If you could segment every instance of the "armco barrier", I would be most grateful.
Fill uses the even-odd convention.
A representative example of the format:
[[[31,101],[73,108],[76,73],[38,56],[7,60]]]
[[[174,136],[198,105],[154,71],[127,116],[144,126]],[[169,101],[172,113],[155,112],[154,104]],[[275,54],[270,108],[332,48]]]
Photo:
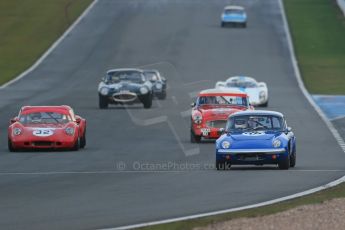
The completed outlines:
[[[345,17],[345,0],[337,0],[337,2],[341,10],[343,11]]]

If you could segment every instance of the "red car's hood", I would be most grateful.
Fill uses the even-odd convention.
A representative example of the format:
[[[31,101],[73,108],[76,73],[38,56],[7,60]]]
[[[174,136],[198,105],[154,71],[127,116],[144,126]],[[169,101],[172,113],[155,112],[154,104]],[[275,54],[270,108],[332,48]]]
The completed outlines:
[[[227,119],[229,115],[233,114],[233,113],[241,111],[246,110],[246,108],[238,107],[233,107],[227,106],[229,107],[210,106],[202,106],[204,107],[200,107],[197,109],[201,112],[203,119],[207,120],[217,118],[215,119],[225,120]]]
[[[62,129],[66,128],[69,123],[65,124],[22,124],[22,126],[26,129],[31,129],[44,128],[42,129],[46,128],[49,129],[47,128],[56,129]]]

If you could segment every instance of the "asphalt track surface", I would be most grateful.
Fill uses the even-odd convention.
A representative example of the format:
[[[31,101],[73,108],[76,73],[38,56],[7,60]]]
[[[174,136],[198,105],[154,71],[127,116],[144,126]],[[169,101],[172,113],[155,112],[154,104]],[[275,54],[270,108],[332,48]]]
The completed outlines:
[[[325,184],[345,174],[345,155],[326,126],[312,108],[298,88],[291,62],[278,1],[274,0],[250,0],[240,1],[247,9],[249,17],[248,29],[220,28],[220,12],[229,1],[181,0],[117,0],[101,0],[79,24],[43,62],[39,67],[23,79],[0,91],[1,128],[0,147],[0,229],[90,229],[121,226],[247,205],[288,195]],[[237,74],[249,75],[268,83],[270,96],[269,109],[283,112],[298,139],[298,158],[296,168],[283,172],[273,167],[237,167],[232,170],[220,172],[206,167],[214,163],[214,146],[213,142],[196,145],[189,143],[189,123],[188,110],[194,92],[214,86],[215,82]],[[17,113],[21,105],[54,105],[69,104],[88,121],[87,148],[78,152],[27,152],[9,153],[7,149],[7,132],[8,120]],[[144,110],[141,105],[127,107],[112,107],[107,110],[98,110],[97,84],[107,69],[119,67],[138,67],[143,66],[159,69],[169,80],[168,98],[164,101],[155,101],[152,109]],[[170,165],[168,170],[157,166],[164,163]],[[144,163],[155,164],[153,168]],[[144,166],[138,170],[138,163]],[[190,170],[185,170],[187,163]]]

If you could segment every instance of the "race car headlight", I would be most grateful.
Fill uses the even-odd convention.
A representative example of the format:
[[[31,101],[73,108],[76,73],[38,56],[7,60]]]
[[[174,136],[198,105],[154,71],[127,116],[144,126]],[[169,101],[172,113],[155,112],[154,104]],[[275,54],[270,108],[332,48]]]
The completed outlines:
[[[149,91],[147,87],[141,87],[140,89],[140,93],[143,94],[147,94]]]
[[[75,130],[73,130],[75,129],[71,127],[67,127],[65,130],[66,134],[71,136],[74,135]]]
[[[109,91],[109,88],[105,87],[102,87],[100,90],[100,94],[102,94],[104,96],[108,95]]]
[[[202,122],[202,116],[197,114],[198,115],[194,115],[193,118],[194,123],[199,124]]]
[[[20,135],[22,132],[23,131],[19,128],[14,128],[13,131],[13,135],[16,136]]]
[[[231,145],[229,141],[224,141],[221,143],[221,147],[224,149],[226,149],[230,148],[230,144]]]
[[[162,84],[160,83],[158,83],[155,85],[156,89],[162,89]]]
[[[277,148],[281,146],[281,141],[278,139],[277,139],[273,141],[273,147]]]

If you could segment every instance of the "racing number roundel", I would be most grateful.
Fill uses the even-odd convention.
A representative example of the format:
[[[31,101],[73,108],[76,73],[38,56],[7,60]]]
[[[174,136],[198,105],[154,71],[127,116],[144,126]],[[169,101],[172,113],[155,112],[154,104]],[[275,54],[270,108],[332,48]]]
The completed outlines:
[[[33,131],[33,135],[36,136],[41,137],[45,137],[53,135],[53,130],[51,129],[36,129],[34,130]]]

